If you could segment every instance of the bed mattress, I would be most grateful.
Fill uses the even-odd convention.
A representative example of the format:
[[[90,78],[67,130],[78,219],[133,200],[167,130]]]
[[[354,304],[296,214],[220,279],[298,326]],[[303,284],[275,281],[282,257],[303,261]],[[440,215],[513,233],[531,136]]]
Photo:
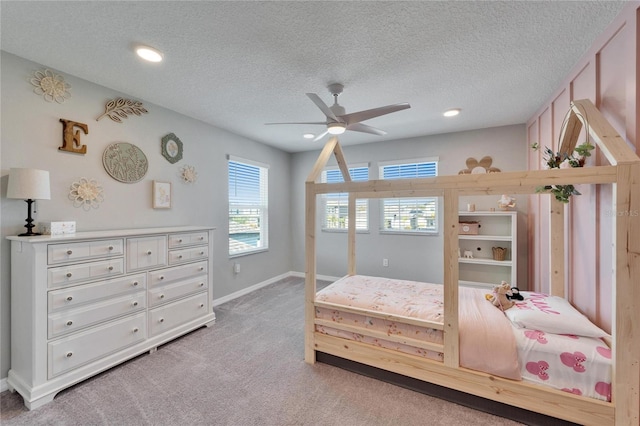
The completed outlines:
[[[485,300],[485,290],[461,287],[459,308],[460,360],[461,366],[516,380],[522,379],[576,394],[610,401],[611,365],[611,352],[602,339],[545,333],[516,327],[500,310]],[[367,315],[367,311],[442,323],[443,313],[443,285],[356,275],[342,278],[317,293],[316,301],[331,303],[330,307],[316,306],[316,316],[323,324],[316,324],[316,332],[357,341],[442,362],[443,353],[428,349],[416,342],[443,343],[443,330],[405,323],[400,319],[388,319]],[[362,309],[362,313],[346,312],[340,306]],[[484,331],[475,328],[479,323],[487,323]],[[485,359],[478,360],[477,354],[485,355]],[[505,341],[514,344],[504,346]]]

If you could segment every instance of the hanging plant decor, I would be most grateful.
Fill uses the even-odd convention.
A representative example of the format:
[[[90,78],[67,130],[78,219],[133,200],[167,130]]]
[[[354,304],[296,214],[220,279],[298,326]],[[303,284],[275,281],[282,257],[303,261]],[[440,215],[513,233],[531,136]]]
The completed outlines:
[[[92,208],[97,209],[102,201],[104,201],[104,195],[102,186],[94,179],[88,179],[83,177],[77,182],[72,183],[68,198],[73,201],[73,205],[77,208],[82,207],[85,211],[89,211]]]
[[[95,120],[98,121],[105,116],[107,116],[114,121],[121,123],[123,118],[128,118],[129,115],[140,115],[148,112],[143,106],[143,102],[121,98],[117,98],[106,103],[105,108],[105,112]]]
[[[188,165],[184,165],[181,169],[180,174],[183,181],[184,182],[189,184],[190,183],[194,183],[197,179],[198,175],[196,171],[194,166]]]
[[[31,84],[35,87],[34,92],[38,95],[42,95],[47,102],[65,103],[63,102],[71,97],[70,91],[71,85],[64,81],[64,77],[56,74],[48,69],[44,70],[35,72],[34,77],[30,79]]]

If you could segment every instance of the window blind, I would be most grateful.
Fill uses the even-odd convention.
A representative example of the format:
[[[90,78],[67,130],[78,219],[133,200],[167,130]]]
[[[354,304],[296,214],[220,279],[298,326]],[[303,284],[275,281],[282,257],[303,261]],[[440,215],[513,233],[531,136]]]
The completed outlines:
[[[348,194],[344,193],[331,193],[323,195],[323,215],[322,228],[325,230],[334,230],[347,229],[349,221],[348,212]],[[368,200],[359,198],[356,202],[356,230],[368,230]],[[321,178],[322,183],[337,183],[344,182],[341,171],[336,168],[332,168],[323,170]],[[368,165],[349,168],[349,173],[352,181],[367,181],[369,178],[369,170]]]

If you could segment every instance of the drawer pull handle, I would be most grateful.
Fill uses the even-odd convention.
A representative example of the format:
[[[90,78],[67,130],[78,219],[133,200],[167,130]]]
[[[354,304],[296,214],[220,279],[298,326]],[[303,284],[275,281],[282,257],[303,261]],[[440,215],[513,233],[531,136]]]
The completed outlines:
[[[204,284],[202,281],[200,284],[200,287],[203,287],[204,285]]]
[[[200,267],[199,270],[202,271],[204,270],[204,267]]]
[[[159,297],[161,298],[159,299],[162,299],[166,296],[163,294],[162,293]]]
[[[199,240],[202,240],[200,241],[204,240],[204,237],[200,236],[202,237],[199,237]]]
[[[147,255],[151,255],[152,253],[152,251],[147,251]]]
[[[66,275],[67,279],[68,278],[72,277],[72,273],[68,272]]]
[[[204,252],[202,251],[201,250],[200,255],[204,255]]]
[[[70,326],[74,323],[71,321],[67,321],[66,325],[69,326]]]
[[[184,240],[180,239],[179,238],[178,243],[182,243],[183,241]]]
[[[113,266],[109,266],[108,269],[110,271],[112,271],[114,269]]]
[[[133,305],[134,307],[138,305],[138,302],[136,301],[132,303],[134,304]]]
[[[73,353],[71,352],[67,352],[66,355],[67,359],[68,358],[72,357]]]
[[[68,250],[66,253],[68,254],[66,255],[71,255],[73,253],[72,250]]]
[[[138,286],[139,282],[138,284],[138,281],[134,281],[133,284],[133,286]]]
[[[204,305],[202,302],[200,305],[200,308],[203,308],[204,306]]]
[[[73,297],[71,296],[69,296],[65,299],[68,301],[72,301],[73,299]]]
[[[160,323],[164,322],[164,318],[160,318],[159,321]]]
[[[135,333],[136,333],[140,330],[138,328],[134,328],[133,331]]]
[[[164,280],[164,276],[160,276],[159,278],[160,280]]]
[[[111,251],[115,248],[113,246],[109,246],[108,249],[109,250]]]
[[[181,255],[179,255],[178,258],[181,259],[184,257]]]

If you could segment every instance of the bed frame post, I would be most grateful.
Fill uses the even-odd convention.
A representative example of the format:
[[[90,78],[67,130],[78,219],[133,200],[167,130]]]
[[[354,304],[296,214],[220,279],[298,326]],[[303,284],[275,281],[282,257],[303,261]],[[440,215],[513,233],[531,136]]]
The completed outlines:
[[[444,364],[449,367],[459,368],[459,362],[458,305],[459,300],[458,295],[459,276],[458,263],[458,225],[459,195],[457,190],[445,190],[443,194],[443,215],[444,289]]]
[[[550,269],[551,273],[550,282],[550,294],[564,298],[565,292],[565,205],[551,196],[550,209],[550,244],[551,248],[550,253]]]
[[[356,274],[356,194],[349,192],[348,205],[348,275],[352,276]]]
[[[640,163],[631,164],[619,164],[617,182],[614,187],[613,211],[615,224],[613,254],[615,261],[615,272],[613,285],[612,310],[615,320],[613,325],[614,351],[612,394],[612,401],[616,407],[615,425],[640,425],[640,337],[640,313],[637,307],[640,294]]]

